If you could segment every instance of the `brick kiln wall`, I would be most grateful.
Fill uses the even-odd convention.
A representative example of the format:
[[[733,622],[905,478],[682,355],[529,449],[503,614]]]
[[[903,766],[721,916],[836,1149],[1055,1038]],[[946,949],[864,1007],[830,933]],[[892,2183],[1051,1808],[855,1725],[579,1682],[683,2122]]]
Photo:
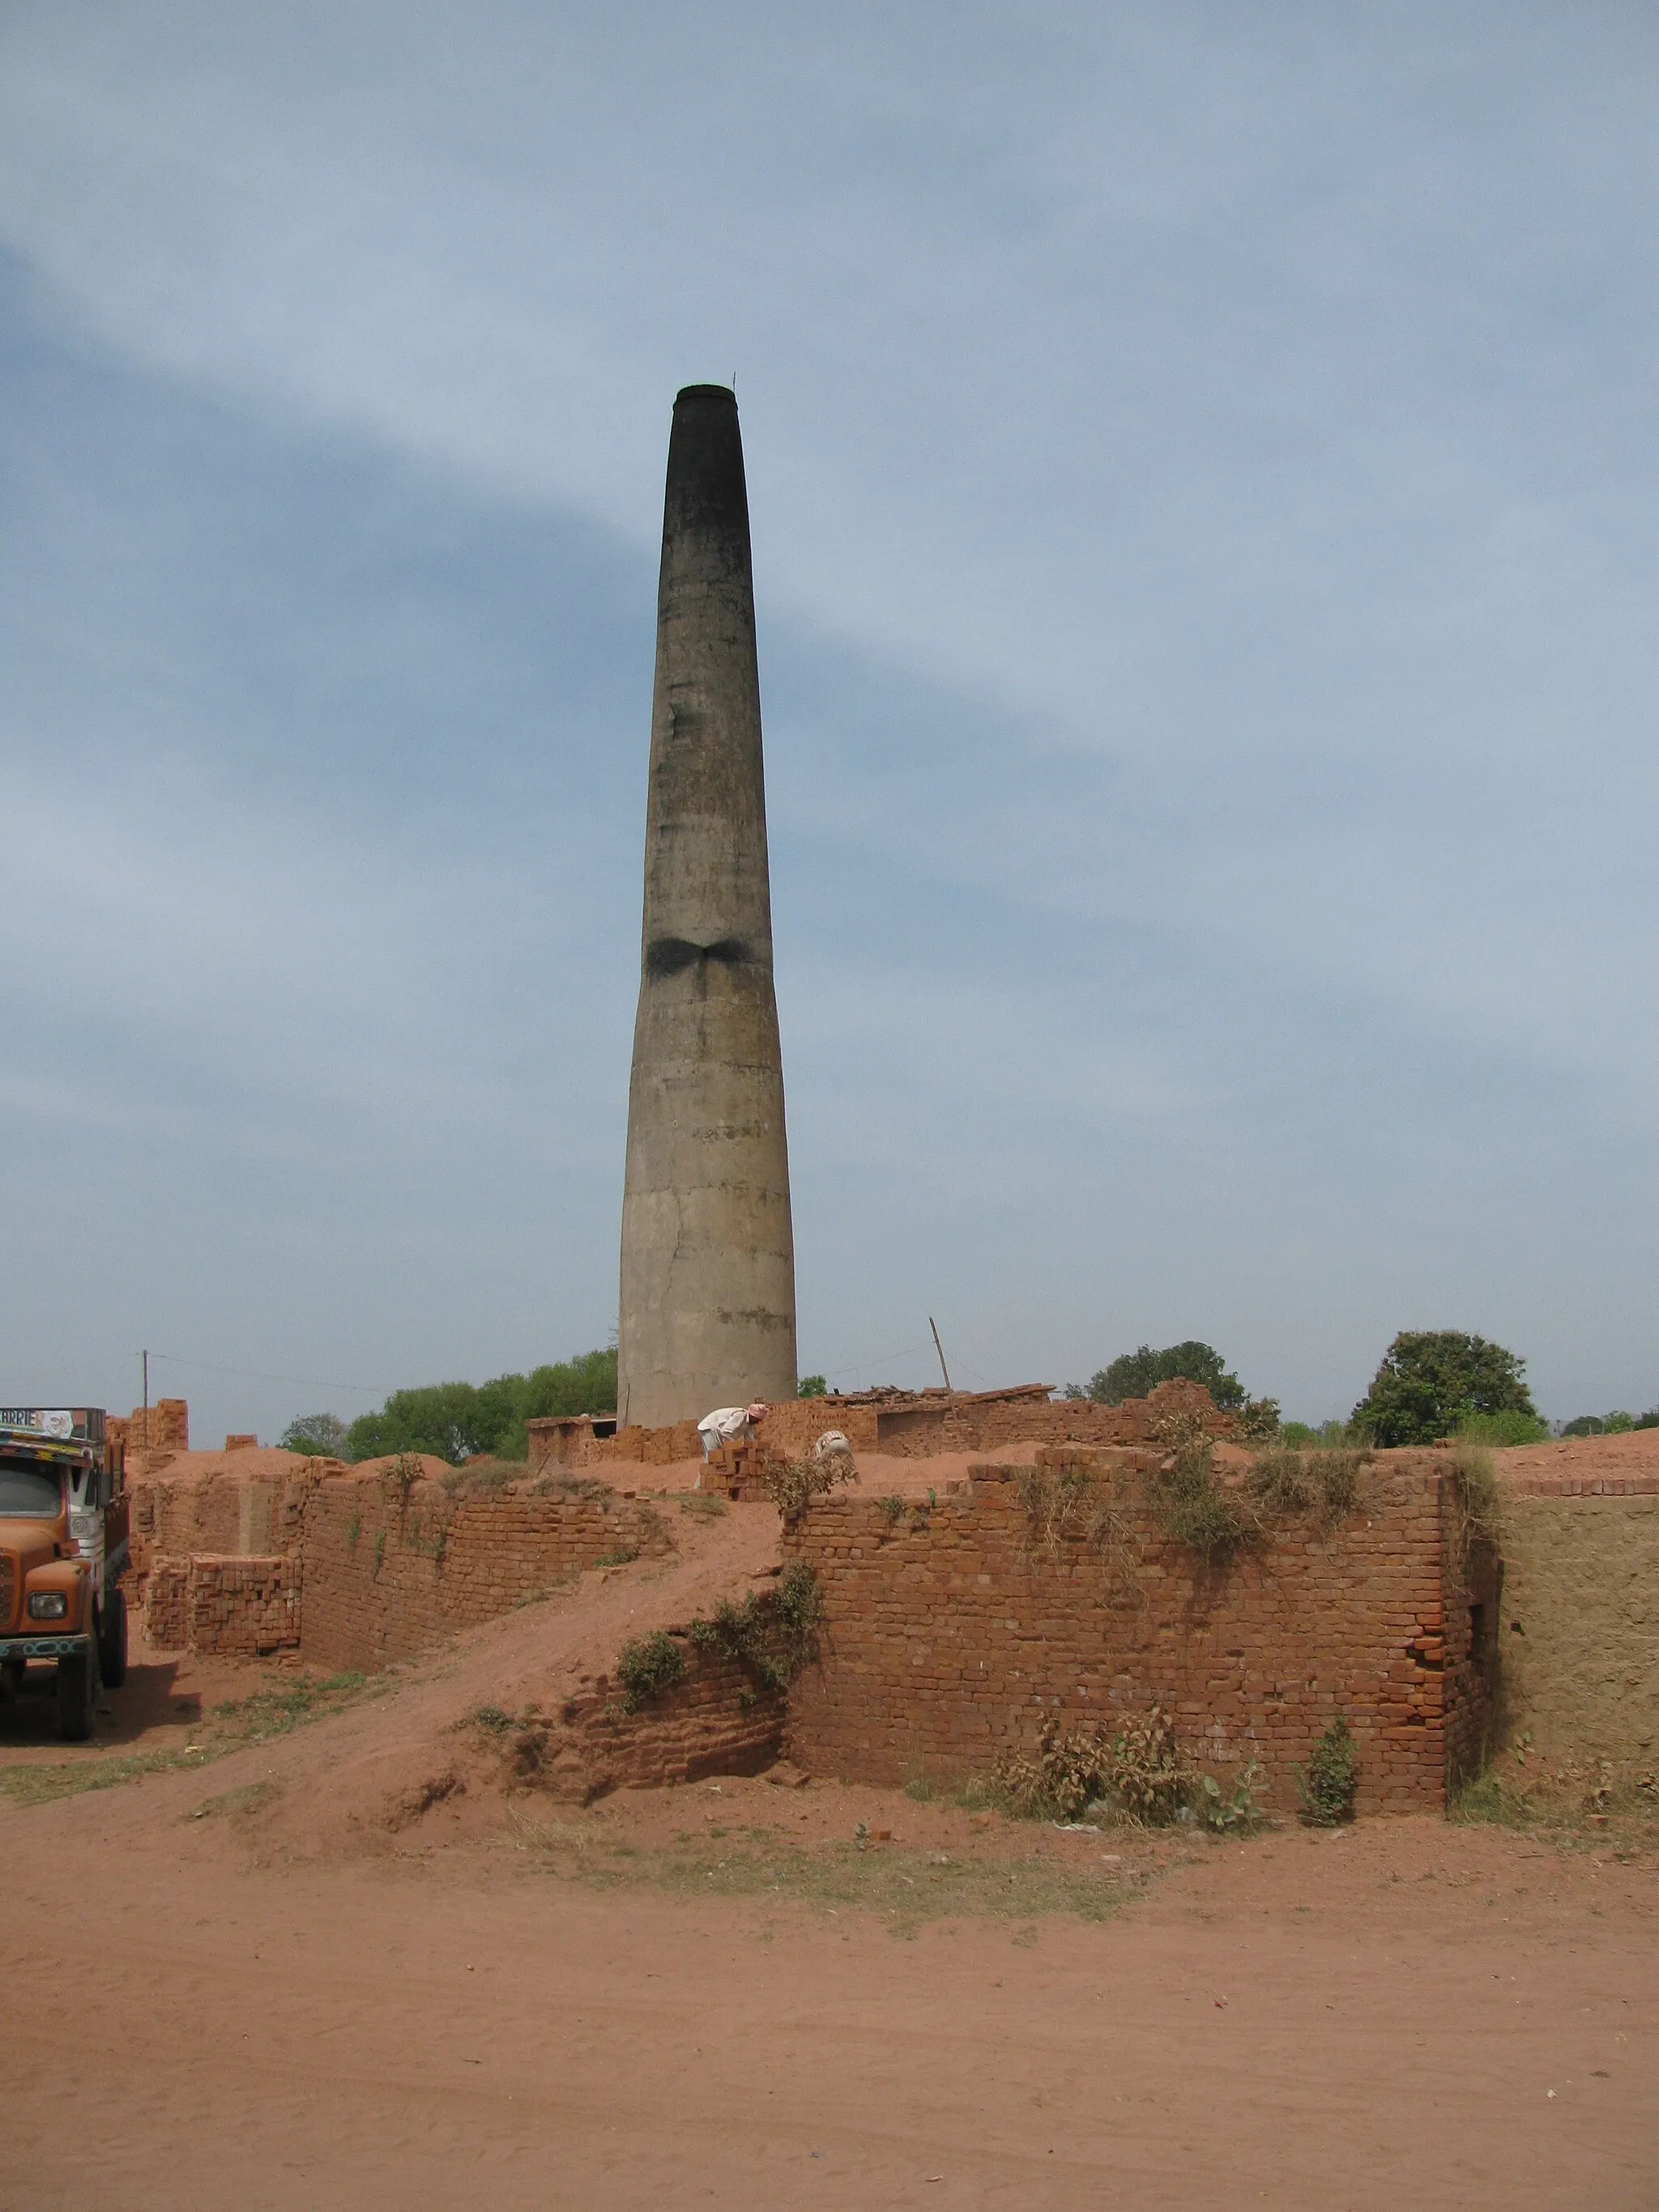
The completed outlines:
[[[341,1472],[319,1481],[307,1503],[304,1540],[303,1649],[307,1659],[329,1668],[368,1671],[424,1650],[447,1635],[490,1620],[608,1557],[661,1553],[672,1548],[669,1534],[653,1508],[608,1491],[580,1496],[529,1480],[478,1493],[451,1492],[442,1482],[421,1478],[405,1486],[387,1469],[369,1474]]]
[[[188,1648],[188,1618],[187,1596],[190,1560],[168,1559],[153,1560],[145,1576],[142,1590],[128,1601],[142,1608],[143,1630],[147,1640],[157,1650],[182,1650]]]
[[[333,1669],[376,1668],[494,1616],[608,1556],[665,1551],[670,1539],[652,1508],[592,1484],[592,1495],[574,1494],[574,1486],[527,1480],[483,1491],[455,1490],[427,1474],[404,1481],[392,1463],[355,1470],[337,1461],[311,1460],[248,1480],[220,1468],[191,1479],[169,1474],[134,1484],[129,1600],[155,1649],[238,1652],[302,1648],[307,1658]],[[240,1565],[264,1568],[277,1556],[291,1563],[282,1604],[293,1613],[293,1632],[273,1638],[267,1590],[258,1576],[231,1572]]]
[[[1339,1711],[1358,1739],[1361,1810],[1444,1808],[1449,1750],[1446,1682],[1469,1662],[1468,1600],[1447,1605],[1443,1547],[1443,1473],[1429,1455],[1388,1455],[1365,1471],[1360,1507],[1328,1536],[1307,1522],[1291,1522],[1220,1571],[1164,1538],[1139,1492],[1144,1453],[1060,1446],[1039,1454],[1038,1478],[1087,1478],[1111,1501],[1117,1525],[1108,1557],[1074,1539],[1046,1545],[1022,1502],[1034,1479],[1024,1471],[988,1466],[933,1509],[908,1504],[900,1515],[843,1493],[817,1505],[786,1534],[786,1551],[812,1566],[824,1591],[820,1663],[794,1686],[786,1738],[791,1755],[811,1771],[890,1784],[919,1771],[941,1781],[988,1771],[1003,1749],[1030,1747],[1045,1717],[1073,1728],[1164,1704],[1194,1762],[1223,1778],[1252,1757],[1261,1762],[1262,1800],[1282,1810],[1296,1806],[1294,1766]],[[1475,1692],[1465,1683],[1455,1731],[1468,1738]]]

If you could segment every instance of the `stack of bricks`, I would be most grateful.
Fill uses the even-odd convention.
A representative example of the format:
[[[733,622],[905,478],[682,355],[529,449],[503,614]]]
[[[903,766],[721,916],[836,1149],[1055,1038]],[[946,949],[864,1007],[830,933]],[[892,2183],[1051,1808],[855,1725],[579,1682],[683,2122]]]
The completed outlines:
[[[706,1493],[716,1493],[739,1503],[766,1503],[769,1497],[769,1472],[775,1464],[775,1455],[758,1439],[726,1442],[714,1449],[699,1474],[698,1489]]]
[[[188,1559],[158,1560],[149,1571],[143,1594],[143,1632],[156,1650],[253,1657],[299,1650],[301,1627],[301,1566],[298,1558],[196,1555]]]
[[[199,1555],[191,1559],[185,1601],[185,1644],[191,1652],[251,1657],[269,1656],[300,1649],[301,1620],[301,1571],[300,1560],[285,1556],[225,1557]]]
[[[134,1408],[125,1425],[125,1444],[130,1452],[143,1453],[153,1460],[161,1455],[189,1451],[188,1401],[181,1399],[161,1399],[147,1408]]]
[[[581,1449],[580,1459],[583,1464],[603,1465],[614,1462],[664,1467],[698,1456],[702,1448],[696,1419],[690,1419],[654,1430],[632,1426],[619,1430],[612,1437],[592,1438]]]
[[[842,1493],[816,1505],[786,1532],[786,1550],[812,1566],[823,1591],[823,1663],[791,1695],[789,1754],[809,1770],[892,1784],[919,1771],[942,1782],[989,1771],[1000,1753],[1030,1750],[1041,1726],[1112,1728],[1158,1702],[1171,1715],[1188,1759],[1223,1781],[1255,1760],[1259,1800],[1285,1811],[1296,1806],[1295,1767],[1339,1712],[1358,1740],[1360,1809],[1444,1809],[1449,1761],[1484,1732],[1484,1687],[1473,1661],[1468,1594],[1448,1566],[1443,1534],[1443,1467],[1430,1455],[1395,1455],[1366,1470],[1359,1506],[1328,1532],[1306,1518],[1280,1523],[1222,1568],[1165,1536],[1142,1492],[1143,1451],[1062,1447],[1040,1452],[1036,1470],[981,1466],[935,1505],[888,1506]],[[1046,1504],[1064,1484],[1079,1505],[1062,1528]],[[1449,1741],[1445,1692],[1450,1676],[1459,1701]],[[1092,1543],[1085,1530],[1095,1504],[1108,1512]]]
[[[187,1595],[191,1565],[187,1559],[155,1560],[148,1566],[141,1593],[134,1592],[135,1600],[142,1605],[143,1632],[150,1646],[161,1651],[183,1650],[187,1648],[188,1632]]]

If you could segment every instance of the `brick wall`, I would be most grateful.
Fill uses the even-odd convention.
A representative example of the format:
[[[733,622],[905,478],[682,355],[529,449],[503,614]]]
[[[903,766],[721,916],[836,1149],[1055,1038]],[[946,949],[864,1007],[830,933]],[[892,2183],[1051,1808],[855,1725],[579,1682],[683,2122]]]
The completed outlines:
[[[246,1480],[220,1470],[193,1481],[141,1480],[133,1486],[130,1603],[143,1614],[146,1636],[157,1649],[236,1651],[302,1647],[307,1657],[333,1669],[369,1670],[424,1649],[459,1629],[483,1622],[606,1558],[667,1551],[671,1539],[653,1507],[596,1485],[529,1480],[473,1492],[423,1474],[404,1481],[392,1464],[349,1470],[341,1462],[309,1460],[276,1475]],[[291,1563],[283,1602],[291,1605],[295,1631],[272,1642],[265,1588],[258,1577],[232,1574],[237,1565],[266,1566],[274,1557]],[[198,1569],[203,1609],[195,1609]]]
[[[815,1569],[825,1596],[821,1661],[793,1690],[786,1741],[792,1756],[810,1771],[894,1783],[918,1771],[943,1782],[988,1770],[1004,1748],[1030,1747],[1045,1717],[1075,1727],[1164,1704],[1190,1759],[1222,1779],[1252,1757],[1261,1762],[1262,1802],[1293,1810],[1296,1765],[1339,1711],[1358,1741],[1361,1810],[1443,1808],[1448,1771],[1447,1680],[1470,1662],[1468,1594],[1449,1607],[1443,1595],[1442,1471],[1429,1455],[1389,1455],[1365,1470],[1359,1506],[1328,1534],[1310,1521],[1292,1521],[1220,1571],[1164,1538],[1140,1492],[1146,1452],[1069,1446],[1045,1449],[1034,1473],[988,1466],[932,1509],[909,1504],[895,1518],[878,1503],[838,1493],[786,1532],[786,1548]],[[1081,1481],[1112,1516],[1103,1552],[1079,1533],[1047,1540],[1024,1501],[1036,1482]],[[1466,1683],[1459,1723],[1466,1737],[1474,1694]]]
[[[370,1474],[341,1471],[319,1481],[307,1499],[304,1529],[305,1589],[302,1645],[307,1659],[329,1668],[370,1671],[427,1648],[447,1635],[491,1619],[607,1558],[663,1553],[672,1547],[668,1532],[653,1507],[606,1490],[583,1496],[532,1480],[476,1494],[450,1492],[442,1482],[421,1478],[404,1487],[390,1470]]]

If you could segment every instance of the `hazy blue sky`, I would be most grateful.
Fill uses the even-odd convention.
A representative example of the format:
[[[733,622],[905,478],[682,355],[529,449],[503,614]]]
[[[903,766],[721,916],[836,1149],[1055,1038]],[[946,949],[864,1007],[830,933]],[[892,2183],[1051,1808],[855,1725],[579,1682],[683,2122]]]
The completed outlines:
[[[0,8],[0,1009],[6,1395],[133,1402],[145,1343],[156,1388],[191,1397],[197,1441],[326,1406],[349,1416],[402,1382],[485,1375],[603,1342],[613,1323],[662,471],[676,387],[737,377],[753,515],[804,1364],[850,1382],[931,1379],[930,1310],[963,1382],[1078,1378],[1131,1345],[1200,1334],[1304,1418],[1347,1410],[1399,1327],[1477,1328],[1518,1350],[1552,1415],[1657,1401],[1659,759],[1659,15],[1642,4],[702,6],[7,0]]]

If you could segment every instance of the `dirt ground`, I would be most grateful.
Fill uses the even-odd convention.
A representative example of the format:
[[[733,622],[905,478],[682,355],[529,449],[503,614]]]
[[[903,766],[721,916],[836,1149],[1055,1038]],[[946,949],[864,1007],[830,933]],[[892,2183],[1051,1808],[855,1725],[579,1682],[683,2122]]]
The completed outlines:
[[[465,1661],[448,1656],[318,1720],[90,1794],[0,1804],[11,1990],[42,1992],[8,2088],[0,2208],[35,2212],[104,2199],[136,2208],[533,2207],[1039,2207],[1514,2208],[1650,2212],[1659,2198],[1659,1853],[1614,1832],[1567,1841],[1406,1819],[1319,1835],[1289,1828],[1247,1842],[1111,1830],[1070,1834],[819,1778],[790,1788],[758,1778],[615,1796],[580,1812],[526,1794],[374,1831],[324,1819],[335,1771],[352,1791],[354,1730],[406,1734],[402,1708],[467,1692]],[[141,1656],[88,1761],[172,1757],[294,1692],[292,1672]],[[0,1770],[46,1780],[44,1710],[0,1714]]]
[[[1659,1831],[1650,1820],[1543,1832],[1391,1819],[1322,1835],[1288,1826],[1248,1840],[1090,1826],[1070,1832],[825,1778],[731,1778],[572,1806],[512,1786],[482,1713],[545,1706],[611,1662],[621,1637],[690,1613],[776,1565],[775,1513],[672,1508],[678,1554],[599,1572],[372,1681],[144,1650],[84,1748],[57,1744],[47,1694],[0,1710],[0,1840],[14,2048],[0,2132],[0,2212],[49,2212],[106,2200],[143,2212],[331,2212],[337,2208],[763,2209],[1277,2207],[1277,2212],[1653,2211],[1659,2207]],[[939,1462],[866,1463],[866,1486],[908,1494],[954,1476]],[[690,1488],[689,1467],[652,1488]]]

